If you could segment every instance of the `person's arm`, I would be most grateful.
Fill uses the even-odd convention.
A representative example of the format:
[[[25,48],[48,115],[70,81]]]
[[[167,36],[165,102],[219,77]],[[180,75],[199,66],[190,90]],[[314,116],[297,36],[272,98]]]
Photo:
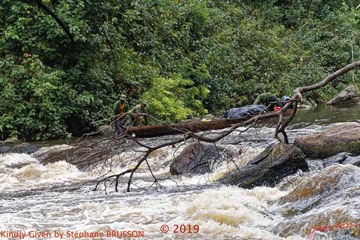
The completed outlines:
[[[138,114],[140,110],[140,106],[138,105],[134,106],[130,111],[128,111],[130,117],[133,118],[138,118]]]
[[[134,114],[138,113],[138,108],[139,108],[137,104],[136,106],[135,106],[131,109],[130,109],[129,113]]]

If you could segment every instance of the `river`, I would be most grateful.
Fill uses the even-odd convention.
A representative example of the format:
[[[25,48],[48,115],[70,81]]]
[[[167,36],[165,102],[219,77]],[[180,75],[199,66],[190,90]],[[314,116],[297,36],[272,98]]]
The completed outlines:
[[[153,178],[146,165],[140,167],[140,171],[134,175],[134,183],[131,188],[131,193],[126,191],[128,177],[120,178],[119,192],[115,192],[114,183],[100,184],[98,190],[94,191],[95,180],[102,174],[117,173],[135,165],[140,153],[134,153],[131,148],[122,148],[117,155],[107,160],[106,154],[96,155],[102,159],[101,164],[91,164],[86,168],[65,161],[61,157],[52,163],[42,164],[38,154],[20,154],[10,153],[0,155],[0,239],[255,239],[286,239],[290,240],[311,239],[359,239],[360,225],[360,169],[352,165],[336,165],[326,168],[319,167],[317,160],[309,160],[311,171],[298,173],[285,179],[275,187],[259,187],[249,190],[218,184],[216,180],[235,168],[235,164],[242,165],[258,154],[269,144],[275,141],[272,136],[274,132],[273,125],[264,125],[242,133],[234,132],[217,144],[233,151],[242,150],[242,154],[230,160],[221,162],[214,172],[201,175],[171,176],[169,172],[169,166],[173,157],[179,153],[185,145],[160,149],[149,157],[148,161],[160,185],[154,184]],[[290,143],[298,136],[319,132],[334,123],[360,119],[360,106],[341,108],[321,106],[315,109],[299,111],[288,131]],[[64,149],[72,147],[65,143],[48,145],[39,150],[44,153],[59,149]],[[144,144],[157,144],[179,136],[168,136],[161,138],[144,139]],[[96,147],[104,143],[103,139],[95,139]],[[293,194],[302,189],[301,196]],[[90,151],[98,151],[90,147]]]

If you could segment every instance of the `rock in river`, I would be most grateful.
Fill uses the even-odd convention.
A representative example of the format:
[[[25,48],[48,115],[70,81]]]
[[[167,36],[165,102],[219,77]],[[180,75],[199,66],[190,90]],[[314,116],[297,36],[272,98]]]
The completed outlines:
[[[189,173],[194,174],[202,174],[213,171],[217,164],[218,163],[226,159],[228,154],[225,149],[220,148],[213,144],[194,143],[184,148],[184,149],[173,161],[170,166],[170,171],[172,175],[177,175]]]
[[[356,154],[360,153],[360,122],[348,122],[350,123],[345,123],[330,128],[320,133],[301,137],[294,140],[294,145],[301,149],[308,158],[319,158],[323,159],[337,154],[341,152],[347,152]]]
[[[301,150],[293,145],[281,144],[271,145],[268,147],[259,155],[253,160],[246,165],[241,167],[235,172],[219,180],[220,182],[231,185],[235,185],[244,188],[252,188],[258,186],[275,186],[280,180],[289,175],[296,173],[300,169],[304,171],[308,171],[308,165],[305,159],[305,156]]]

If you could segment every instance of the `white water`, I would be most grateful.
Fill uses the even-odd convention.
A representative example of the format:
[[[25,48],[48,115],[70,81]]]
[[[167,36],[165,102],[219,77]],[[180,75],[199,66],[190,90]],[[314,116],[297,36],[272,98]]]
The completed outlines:
[[[275,228],[285,220],[281,213],[283,208],[276,202],[282,197],[288,194],[293,188],[280,188],[260,187],[249,190],[216,184],[215,180],[234,167],[233,162],[224,162],[214,173],[202,175],[184,176],[170,176],[169,165],[173,157],[172,148],[157,151],[149,161],[160,181],[162,188],[149,187],[154,183],[145,165],[141,172],[135,175],[134,180],[133,192],[126,193],[127,181],[121,181],[119,192],[115,192],[113,184],[106,187],[100,185],[100,190],[92,191],[96,183],[90,183],[101,171],[106,173],[107,169],[82,172],[75,166],[64,161],[42,165],[33,156],[25,154],[12,154],[0,155],[0,239],[7,239],[17,233],[26,234],[25,239],[92,239],[84,234],[104,234],[99,239],[116,239],[120,238],[137,239],[276,239],[298,240],[306,238],[307,225],[301,231],[282,238],[277,234]],[[238,145],[246,151],[234,160],[239,165],[244,164],[263,149],[258,143],[250,144],[245,142]],[[134,156],[127,153],[123,153],[112,161],[121,161],[112,169],[115,173],[134,166]],[[119,234],[123,231],[132,231],[133,237],[110,236],[114,230]],[[165,223],[169,228],[168,233],[162,233],[160,229]],[[300,174],[300,178],[306,179],[310,174]],[[326,209],[319,209],[319,215],[326,212]],[[142,232],[145,237],[134,237]],[[302,134],[302,130],[296,130],[296,134]],[[273,131],[265,128],[264,132]],[[48,235],[42,237],[40,233]]]

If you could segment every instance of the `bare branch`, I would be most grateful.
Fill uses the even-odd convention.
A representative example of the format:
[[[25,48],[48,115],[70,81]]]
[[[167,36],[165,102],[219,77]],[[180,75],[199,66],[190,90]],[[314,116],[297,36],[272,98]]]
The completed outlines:
[[[319,82],[318,83],[307,86],[303,86],[295,89],[293,93],[293,97],[292,98],[293,100],[300,99],[301,103],[303,102],[303,93],[319,89],[325,86],[330,82],[336,78],[343,75],[351,70],[352,70],[360,66],[360,60],[355,62],[354,62],[346,66],[327,76],[326,78]]]
[[[224,138],[236,130],[240,133],[245,132],[261,120],[272,118],[279,118],[275,127],[275,134],[274,136],[278,141],[288,143],[288,137],[285,130],[295,116],[297,111],[298,103],[303,101],[303,93],[319,89],[323,87],[336,78],[360,66],[360,61],[357,61],[342,68],[330,75],[320,82],[312,85],[300,87],[294,90],[293,96],[287,101],[280,111],[274,112],[261,112],[257,115],[249,119],[234,124],[230,127],[214,136],[207,137],[205,134],[198,134],[193,131],[182,128],[176,128],[176,125],[169,125],[147,114],[142,114],[142,116],[147,116],[157,122],[160,122],[164,125],[174,129],[179,133],[184,134],[180,138],[154,146],[149,146],[143,143],[137,138],[134,137],[129,134],[124,135],[130,140],[136,143],[137,145],[146,149],[134,168],[119,173],[104,177],[97,182],[94,190],[98,188],[99,183],[108,181],[110,179],[115,179],[115,190],[118,191],[119,178],[129,173],[130,173],[127,185],[127,191],[130,191],[133,177],[135,173],[144,161],[145,161],[150,172],[154,180],[154,184],[160,186],[158,180],[153,173],[148,160],[149,155],[155,150],[169,146],[175,146],[176,144],[184,142],[189,139],[194,139],[201,142],[215,143]],[[241,131],[238,131],[238,127],[247,127]],[[283,140],[279,136],[280,132],[283,136]],[[289,113],[290,111],[290,115],[286,115]]]

